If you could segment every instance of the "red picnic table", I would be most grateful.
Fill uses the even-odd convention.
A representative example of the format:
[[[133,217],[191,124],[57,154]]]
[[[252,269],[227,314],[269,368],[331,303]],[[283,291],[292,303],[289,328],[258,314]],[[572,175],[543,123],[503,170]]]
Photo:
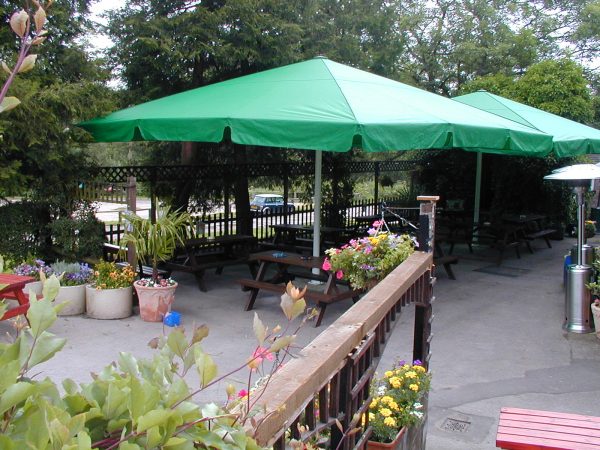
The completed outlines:
[[[600,450],[600,417],[545,411],[503,407],[501,410],[496,441],[496,446],[503,449],[522,450],[532,449],[541,450]]]
[[[0,299],[4,298],[9,299],[17,300],[19,305],[7,311],[0,319],[1,320],[5,320],[22,314],[26,314],[29,307],[29,297],[22,292],[27,283],[35,281],[35,278],[27,276],[8,274],[0,274]]]

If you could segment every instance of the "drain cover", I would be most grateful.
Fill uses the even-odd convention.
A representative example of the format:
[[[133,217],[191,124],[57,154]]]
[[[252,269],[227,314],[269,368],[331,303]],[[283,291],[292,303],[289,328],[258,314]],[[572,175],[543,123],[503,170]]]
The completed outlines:
[[[452,418],[447,418],[442,425],[441,429],[446,431],[460,433],[464,433],[468,431],[471,422],[467,421],[459,420]]]

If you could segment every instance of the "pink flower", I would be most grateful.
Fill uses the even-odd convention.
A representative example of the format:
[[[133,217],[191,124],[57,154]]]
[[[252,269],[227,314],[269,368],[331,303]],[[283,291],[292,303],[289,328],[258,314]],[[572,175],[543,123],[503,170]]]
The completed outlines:
[[[344,275],[342,270],[338,270],[336,273],[336,278],[338,279],[342,279]]]
[[[324,263],[323,261],[322,269],[326,271],[332,270],[331,269],[331,265],[329,259],[325,258]]]
[[[239,398],[242,398],[248,396],[248,391],[244,389],[243,389],[239,391],[237,395],[238,395]]]
[[[258,346],[260,347],[257,347],[252,357],[257,359],[255,360],[259,363],[266,359],[269,361],[273,361],[274,357],[272,353],[270,352],[268,348],[262,347]]]
[[[380,227],[382,225],[382,221],[376,221],[374,222],[373,222],[372,226],[376,228]]]

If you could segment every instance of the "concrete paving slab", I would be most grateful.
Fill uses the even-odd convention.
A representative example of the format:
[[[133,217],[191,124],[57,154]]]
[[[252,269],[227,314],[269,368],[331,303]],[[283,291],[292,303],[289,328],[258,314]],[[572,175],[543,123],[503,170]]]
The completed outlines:
[[[563,257],[574,243],[574,239],[553,242],[553,249],[537,246],[533,255],[524,250],[519,260],[514,252],[507,252],[502,266],[518,269],[515,276],[505,276],[489,271],[476,270],[494,265],[496,253],[485,247],[475,247],[473,255],[460,246],[455,249],[460,261],[453,268],[458,280],[449,280],[443,269],[438,271],[435,293],[431,370],[433,375],[427,443],[427,448],[433,450],[474,450],[495,448],[495,435],[500,407],[505,406],[551,410],[600,416],[600,342],[594,335],[565,333],[561,327],[564,317]],[[206,274],[208,293],[199,292],[193,277],[188,274],[175,273],[180,284],[173,309],[181,312],[184,326],[207,323],[211,331],[203,347],[214,356],[222,374],[243,364],[256,346],[252,329],[253,312],[242,310],[247,296],[234,281],[249,276],[247,267],[226,267],[223,275]],[[39,376],[50,376],[57,380],[69,377],[80,382],[89,380],[89,375],[117,358],[120,351],[130,352],[139,357],[150,357],[153,351],[147,347],[147,341],[163,332],[162,324],[144,322],[135,315],[127,319],[102,321],[80,317],[60,318],[51,331],[68,339],[67,346],[54,359],[42,365]],[[404,308],[380,365],[382,371],[397,359],[411,360],[413,308]],[[272,326],[283,322],[277,295],[260,294],[255,310],[266,324]],[[299,333],[298,343],[305,346],[353,303],[349,300],[329,306],[322,327],[308,326]],[[221,385],[199,397],[199,401],[224,399],[224,389]],[[9,324],[0,322],[0,335],[9,330]],[[243,384],[242,376],[233,376],[229,380]],[[462,421],[468,423],[467,431],[458,431]],[[192,376],[189,381],[192,386],[198,382]]]

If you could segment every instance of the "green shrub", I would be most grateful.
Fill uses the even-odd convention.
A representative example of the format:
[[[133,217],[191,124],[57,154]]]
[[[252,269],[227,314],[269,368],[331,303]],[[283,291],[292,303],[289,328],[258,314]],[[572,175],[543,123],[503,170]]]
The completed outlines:
[[[11,259],[20,261],[26,259],[30,255],[43,256],[45,252],[48,236],[47,224],[49,221],[48,210],[42,205],[27,201],[23,201],[0,206],[0,253]]]

